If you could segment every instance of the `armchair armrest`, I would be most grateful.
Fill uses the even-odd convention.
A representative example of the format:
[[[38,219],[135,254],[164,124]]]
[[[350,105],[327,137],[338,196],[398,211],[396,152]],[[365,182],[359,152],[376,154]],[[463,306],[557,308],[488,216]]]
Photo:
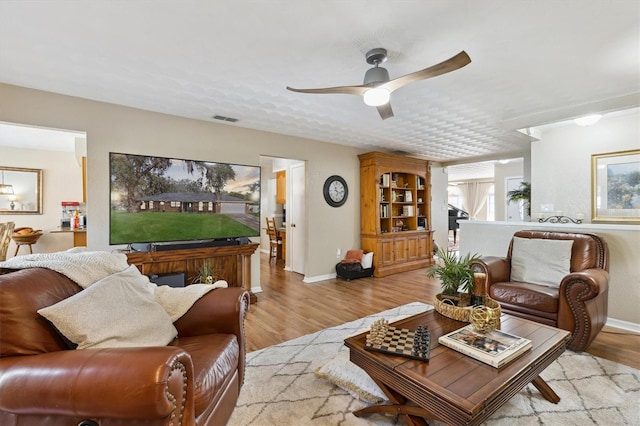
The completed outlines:
[[[588,269],[582,271],[574,272],[564,277],[560,285],[560,294],[565,296],[567,299],[585,301],[593,298],[604,292],[608,291],[608,283],[609,275],[607,271],[603,269]]]
[[[246,344],[244,319],[250,305],[249,293],[244,289],[235,287],[216,289],[207,293],[202,297],[180,318],[174,324],[178,332],[178,337],[184,337],[218,333],[236,334],[240,352],[239,363],[239,380],[241,385],[244,379]]]
[[[235,287],[216,289],[205,294],[180,318],[174,323],[180,337],[184,337],[218,333],[226,333],[235,334],[239,337],[244,334],[244,318],[249,307],[249,294],[244,289]]]
[[[568,347],[574,350],[581,351],[587,348],[602,327],[606,322],[608,305],[608,286],[609,272],[603,269],[589,269],[575,272],[565,276],[560,284],[559,293],[558,327],[573,332]]]
[[[487,284],[489,288],[494,282],[506,282],[510,281],[510,272],[511,266],[508,259],[494,256],[486,256],[472,263],[471,268],[487,275]]]
[[[177,417],[183,412],[193,415],[193,398],[188,395],[193,393],[193,364],[188,354],[183,349],[172,347],[138,347],[57,351],[38,355],[0,358],[0,410],[16,414],[62,415],[95,418],[136,419],[144,418],[167,419],[173,414]]]

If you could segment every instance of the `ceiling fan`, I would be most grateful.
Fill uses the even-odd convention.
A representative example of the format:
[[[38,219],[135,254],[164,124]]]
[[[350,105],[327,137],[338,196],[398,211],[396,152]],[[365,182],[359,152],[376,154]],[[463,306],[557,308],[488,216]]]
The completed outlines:
[[[370,106],[375,106],[383,120],[394,116],[390,103],[390,96],[392,92],[410,83],[444,74],[462,68],[472,61],[466,52],[462,51],[453,57],[433,66],[390,80],[388,71],[379,65],[387,60],[387,50],[383,48],[374,48],[366,53],[366,62],[375,66],[367,71],[362,85],[350,86],[343,86],[313,89],[297,89],[286,86],[288,90],[301,93],[324,94],[350,94],[363,96],[364,103]]]

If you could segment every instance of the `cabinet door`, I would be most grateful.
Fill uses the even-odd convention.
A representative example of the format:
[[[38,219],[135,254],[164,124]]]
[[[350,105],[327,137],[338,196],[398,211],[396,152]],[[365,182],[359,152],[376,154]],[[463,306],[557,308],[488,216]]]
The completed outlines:
[[[276,204],[286,204],[286,171],[280,171],[276,173]]]
[[[379,239],[378,242],[378,251],[375,256],[377,256],[377,264],[380,266],[392,265],[394,262],[394,245],[392,239]]]
[[[395,263],[402,263],[407,261],[408,251],[408,243],[406,237],[396,237],[394,241],[394,253]]]
[[[429,235],[420,235],[418,238],[418,255],[420,259],[431,259],[432,250],[431,239]]]
[[[419,236],[415,235],[413,236],[408,236],[406,240],[406,246],[407,260],[410,261],[418,260],[420,257]]]

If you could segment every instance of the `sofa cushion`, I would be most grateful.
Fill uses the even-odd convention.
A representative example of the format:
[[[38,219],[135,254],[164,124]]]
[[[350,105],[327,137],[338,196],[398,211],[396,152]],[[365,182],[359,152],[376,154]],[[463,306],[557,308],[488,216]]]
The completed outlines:
[[[493,283],[490,287],[489,296],[497,302],[529,309],[556,314],[559,308],[559,288],[528,283],[516,282],[503,282],[499,283]]]
[[[38,312],[54,324],[57,329],[67,338],[78,345],[78,349],[117,347],[165,346],[177,335],[177,331],[167,313],[154,298],[153,289],[146,278],[140,274],[136,267],[132,265],[123,271],[109,276],[95,283],[86,289],[51,306],[38,310]]]
[[[0,275],[0,322],[2,326],[0,333],[0,356],[31,355],[68,349],[70,348],[53,326],[44,318],[38,314],[37,310],[54,304],[79,292],[81,288],[70,279],[56,272],[41,268],[30,268]]]
[[[373,252],[370,252],[363,254],[361,264],[364,270],[372,267],[374,254]]]
[[[345,257],[341,262],[344,263],[358,263],[362,262],[363,250],[359,250],[351,249],[353,250],[348,250]]]
[[[511,280],[514,281],[544,285],[555,287],[559,287],[561,280],[570,273],[571,251],[574,240],[527,239],[529,238],[513,237],[513,244],[511,262]]]
[[[235,335],[219,333],[190,337],[180,337],[172,341],[169,346],[180,347],[190,354],[194,367],[194,390],[195,412],[197,417],[209,406],[215,406],[218,400],[222,395],[228,384],[238,371],[239,359],[239,345]]]

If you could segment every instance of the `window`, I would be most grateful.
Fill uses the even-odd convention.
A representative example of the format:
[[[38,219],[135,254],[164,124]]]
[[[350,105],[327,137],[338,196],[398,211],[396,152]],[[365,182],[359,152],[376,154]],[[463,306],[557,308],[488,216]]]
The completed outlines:
[[[460,190],[457,186],[453,185],[449,185],[448,188],[448,203],[460,209],[462,209],[462,199],[461,195]]]

